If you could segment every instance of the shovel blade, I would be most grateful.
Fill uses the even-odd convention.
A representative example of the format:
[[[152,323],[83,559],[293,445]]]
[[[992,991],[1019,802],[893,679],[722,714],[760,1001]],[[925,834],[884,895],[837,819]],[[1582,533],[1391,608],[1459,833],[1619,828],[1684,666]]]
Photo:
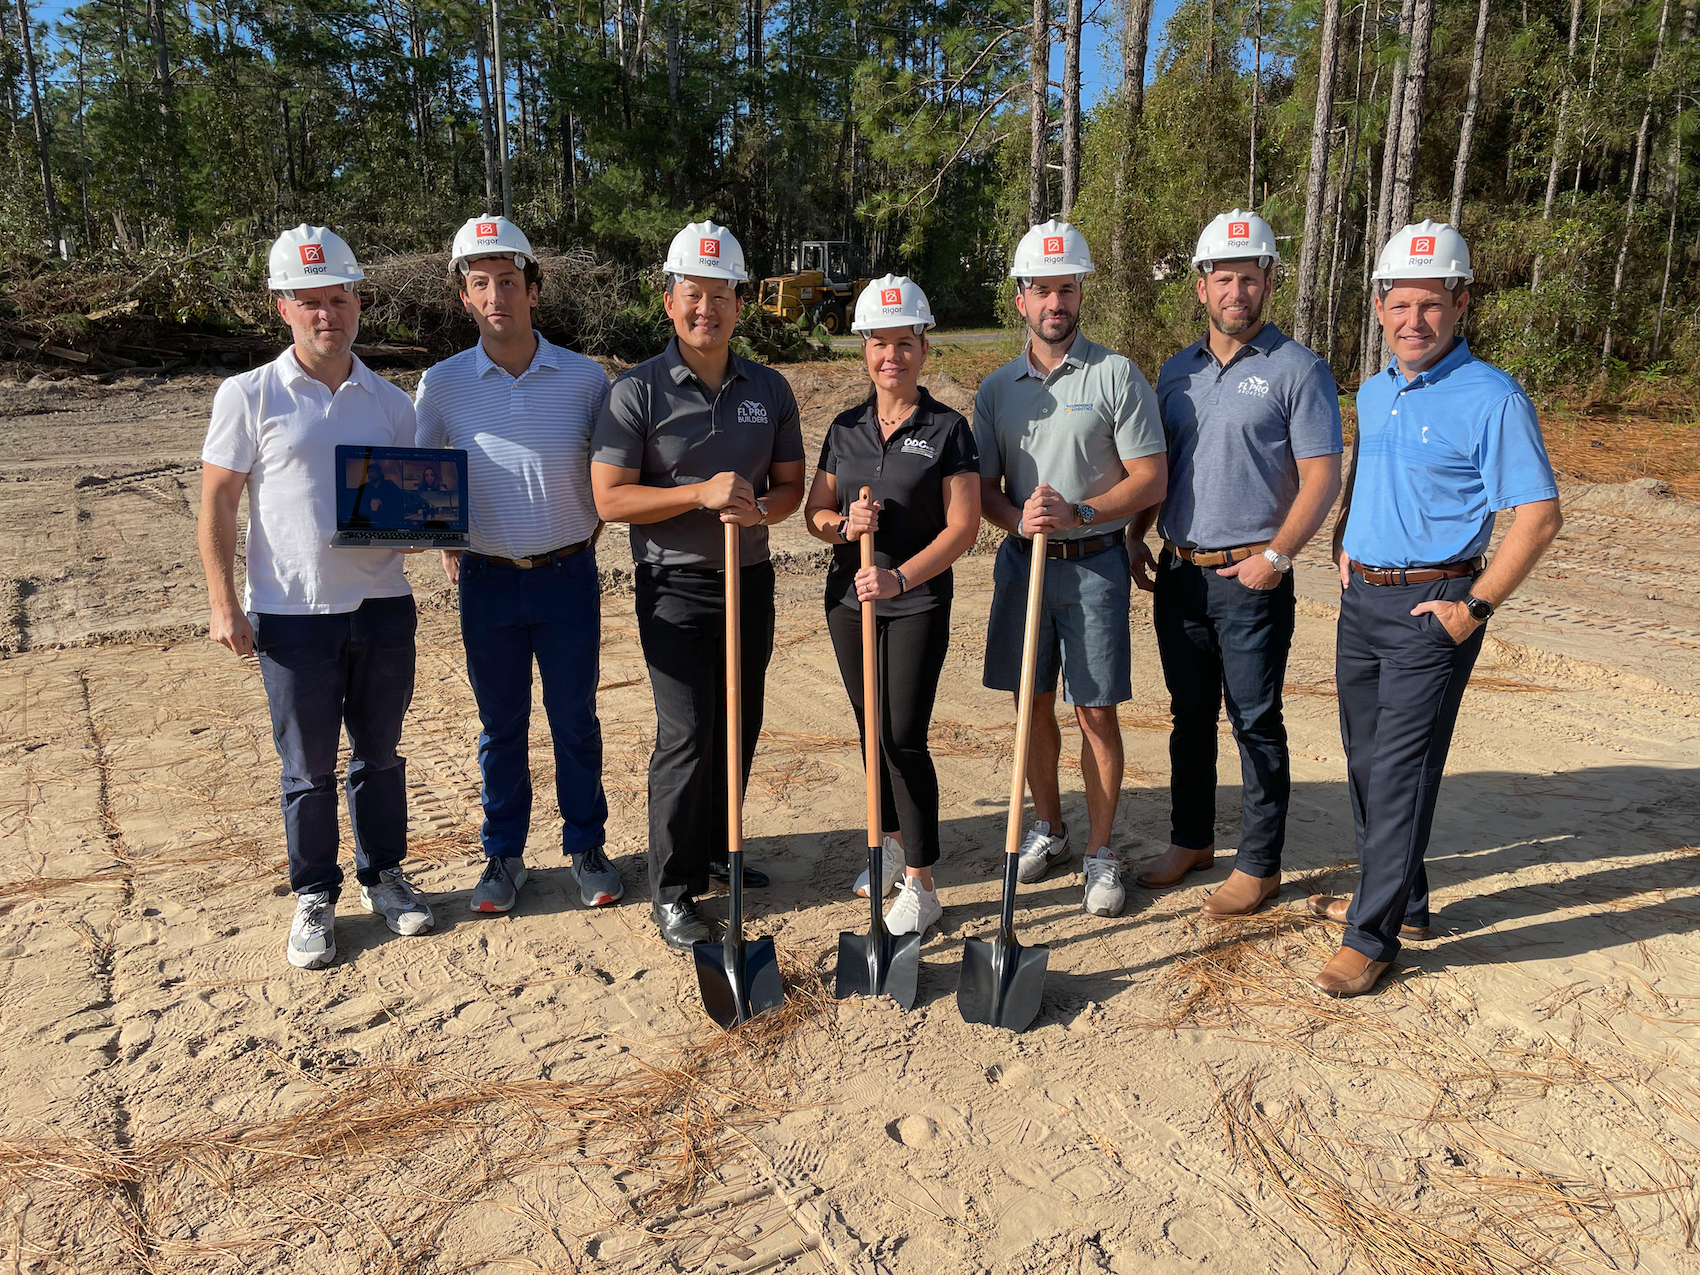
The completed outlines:
[[[888,995],[906,1010],[913,1006],[917,992],[921,935],[893,935],[883,932],[871,934],[839,933],[838,963],[834,991],[835,998],[844,999],[854,995]]]
[[[781,1006],[784,1001],[784,988],[774,945],[771,939],[756,939],[740,943],[700,942],[694,944],[693,951],[699,986],[706,1010],[715,1022],[728,1029]]]
[[[1043,984],[1048,964],[1049,949],[1043,945],[1027,947],[1001,936],[993,940],[966,939],[957,999],[961,1015],[965,1022],[984,1023],[1021,1033],[1031,1024],[1041,1008]]]

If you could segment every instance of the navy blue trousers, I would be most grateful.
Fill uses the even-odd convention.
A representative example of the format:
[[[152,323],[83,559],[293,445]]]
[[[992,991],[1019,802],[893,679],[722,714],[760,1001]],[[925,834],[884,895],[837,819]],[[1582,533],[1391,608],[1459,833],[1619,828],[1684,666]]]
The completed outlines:
[[[382,871],[400,864],[406,855],[407,812],[404,759],[397,752],[403,719],[414,688],[416,612],[412,596],[366,599],[356,611],[338,614],[286,615],[259,613],[254,616],[255,646],[266,690],[282,772],[282,806],[292,891],[339,894],[344,875],[338,861],[339,837],[335,772],[341,734],[345,727],[353,753],[344,785],[354,838],[357,880],[375,886]]]
[[[533,663],[541,677],[543,705],[553,740],[555,791],[562,820],[562,851],[572,854],[604,845],[608,809],[602,781],[603,746],[595,699],[599,676],[600,598],[593,552],[587,549],[570,557],[526,570],[463,556],[459,579],[460,616],[468,673],[481,721],[478,749],[483,813],[481,844],[487,858],[521,856],[530,828],[533,793],[529,748]]]
[[[1360,877],[1348,917],[1344,944],[1375,961],[1391,961],[1398,954],[1400,925],[1429,925],[1429,886],[1424,861],[1445,764],[1461,701],[1484,639],[1485,625],[1458,645],[1432,613],[1411,616],[1412,607],[1430,600],[1463,601],[1474,583],[1467,577],[1415,585],[1372,586],[1354,574],[1342,597],[1337,640],[1337,679],[1342,737],[1346,753]]]
[[[1235,867],[1257,878],[1280,872],[1291,784],[1287,734],[1283,718],[1282,688],[1294,630],[1294,585],[1290,573],[1272,590],[1255,590],[1163,551],[1156,577],[1154,624],[1174,721],[1170,739],[1172,820],[1170,838],[1175,845],[1199,851],[1214,844],[1218,743],[1217,725],[1224,700],[1240,753],[1242,780],[1241,833]]]

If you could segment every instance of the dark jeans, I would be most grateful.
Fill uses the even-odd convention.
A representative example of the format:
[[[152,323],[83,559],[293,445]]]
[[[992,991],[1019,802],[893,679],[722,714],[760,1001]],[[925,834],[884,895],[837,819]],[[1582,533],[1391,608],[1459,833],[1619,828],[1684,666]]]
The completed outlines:
[[[1430,600],[1462,601],[1474,583],[1468,577],[1419,585],[1371,586],[1355,575],[1343,595],[1337,642],[1337,678],[1342,736],[1346,752],[1360,874],[1349,915],[1344,944],[1376,961],[1391,961],[1398,953],[1400,924],[1426,926],[1429,922],[1429,889],[1424,860],[1445,763],[1460,703],[1485,635],[1485,626],[1458,646],[1432,613],[1411,616],[1412,607]]]
[[[1289,755],[1282,705],[1282,687],[1294,629],[1294,585],[1290,573],[1275,589],[1259,591],[1163,552],[1156,577],[1154,624],[1174,721],[1170,739],[1172,844],[1196,850],[1214,845],[1219,715],[1224,701],[1240,752],[1242,779],[1241,833],[1236,868],[1260,879],[1280,872],[1291,786]]]
[[[722,571],[639,563],[635,575],[635,608],[657,714],[656,741],[649,768],[649,871],[652,899],[670,904],[707,892],[709,859],[725,854],[728,829],[724,581]],[[742,783],[747,782],[763,720],[765,675],[773,648],[775,573],[770,561],[742,567],[740,624],[742,740]]]
[[[599,670],[600,598],[593,553],[587,550],[565,559],[526,570],[463,557],[459,585],[461,625],[469,678],[477,702],[482,729],[478,741],[484,820],[480,837],[485,855],[492,858],[518,856],[525,850],[533,796],[529,755],[533,660],[542,679],[543,703],[553,740],[556,796],[562,819],[562,847],[568,855],[603,845],[608,809],[602,783],[602,737],[595,704]]]
[[[930,719],[950,637],[950,599],[945,599],[936,607],[910,615],[875,619],[880,700],[881,754],[880,790],[882,829],[905,832],[905,862],[911,868],[931,867],[939,858],[939,785],[927,742]],[[861,610],[828,599],[826,614],[829,633],[865,749]]]
[[[400,864],[406,855],[407,812],[404,759],[397,752],[403,718],[414,689],[416,611],[412,596],[368,599],[353,613],[299,615],[255,614],[255,646],[268,699],[282,775],[282,804],[292,892],[327,892],[337,898],[344,875],[338,861],[339,837],[335,772],[341,732],[345,726],[353,754],[346,777],[347,803],[354,836],[357,880],[375,886],[382,871]]]

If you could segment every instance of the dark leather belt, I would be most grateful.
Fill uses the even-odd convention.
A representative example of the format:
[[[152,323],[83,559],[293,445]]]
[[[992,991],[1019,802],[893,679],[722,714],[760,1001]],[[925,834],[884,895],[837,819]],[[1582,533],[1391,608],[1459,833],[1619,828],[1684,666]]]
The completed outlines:
[[[1096,553],[1123,543],[1126,538],[1125,528],[1101,536],[1069,540],[1047,540],[1046,559],[1073,559]],[[1023,547],[1031,549],[1032,540],[1018,536],[1015,541]]]
[[[1179,546],[1165,539],[1162,547],[1184,561],[1202,567],[1221,567],[1233,565],[1262,553],[1272,542],[1267,542],[1219,550],[1205,550]]]
[[[560,548],[524,558],[514,559],[484,554],[468,550],[465,557],[501,566],[528,571],[534,567],[549,565],[577,554],[591,547],[595,542],[594,534],[591,538]]]
[[[1432,567],[1390,568],[1367,567],[1354,562],[1351,569],[1368,584],[1379,586],[1420,584],[1449,579],[1478,576],[1486,566],[1486,560],[1483,555],[1469,559]]]

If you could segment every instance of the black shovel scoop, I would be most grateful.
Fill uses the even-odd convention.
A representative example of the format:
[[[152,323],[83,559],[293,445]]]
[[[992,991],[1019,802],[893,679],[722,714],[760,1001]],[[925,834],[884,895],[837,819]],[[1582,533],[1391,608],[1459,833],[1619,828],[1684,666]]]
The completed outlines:
[[[883,834],[880,801],[880,709],[875,602],[870,599],[861,603],[867,827],[871,925],[868,935],[840,932],[834,996],[840,999],[855,995],[889,995],[905,1009],[912,1008],[917,993],[920,934],[894,936],[887,930],[882,917],[883,882]],[[871,533],[861,536],[861,562],[863,569],[873,566],[873,539]],[[860,497],[869,498],[870,489],[863,487]]]
[[[726,554],[725,588],[728,845],[730,871],[729,919],[721,942],[699,942],[692,945],[699,985],[707,1013],[724,1028],[730,1028],[783,1005],[784,988],[772,939],[744,940],[742,926],[742,759],[739,526],[728,522],[725,526]]]
[[[958,993],[958,1007],[964,1021],[994,1025],[1018,1032],[1025,1030],[1040,1011],[1049,951],[1045,945],[1023,948],[1014,935],[1014,914],[1021,824],[1036,672],[1037,640],[1046,561],[1046,534],[1035,533],[1031,547],[1032,559],[1025,622],[1018,719],[1013,762],[1013,777],[1006,835],[1006,857],[999,932],[994,940],[966,939]]]

